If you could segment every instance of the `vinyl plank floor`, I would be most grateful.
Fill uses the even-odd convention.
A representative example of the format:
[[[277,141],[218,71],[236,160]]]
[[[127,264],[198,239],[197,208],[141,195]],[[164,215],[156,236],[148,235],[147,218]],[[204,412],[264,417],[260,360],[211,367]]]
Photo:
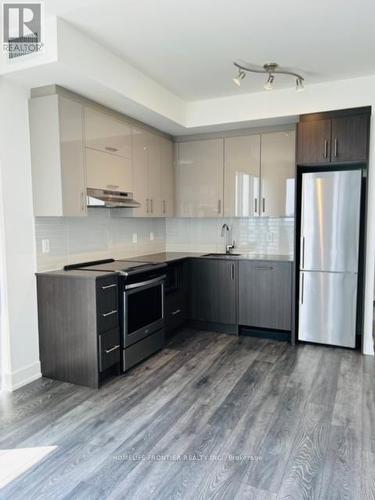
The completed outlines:
[[[363,357],[355,351],[310,345],[291,346],[282,342],[183,329],[169,343],[165,349],[124,375],[108,382],[98,391],[42,378],[13,393],[0,395],[0,456],[3,461],[7,450],[17,450],[23,454],[23,463],[27,463],[29,451],[42,450],[40,459],[4,486],[0,492],[1,499],[146,499],[238,499],[242,500],[311,499],[375,499],[375,364],[373,359]]]

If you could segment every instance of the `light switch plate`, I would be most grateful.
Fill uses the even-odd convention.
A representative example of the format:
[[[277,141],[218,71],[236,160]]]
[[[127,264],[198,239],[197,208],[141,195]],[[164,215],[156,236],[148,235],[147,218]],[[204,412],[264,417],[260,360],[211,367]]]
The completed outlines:
[[[50,248],[49,239],[43,239],[42,242],[42,253],[44,253],[45,254],[50,252]]]
[[[132,238],[133,245],[134,244],[138,243],[137,242],[137,233],[133,233]]]

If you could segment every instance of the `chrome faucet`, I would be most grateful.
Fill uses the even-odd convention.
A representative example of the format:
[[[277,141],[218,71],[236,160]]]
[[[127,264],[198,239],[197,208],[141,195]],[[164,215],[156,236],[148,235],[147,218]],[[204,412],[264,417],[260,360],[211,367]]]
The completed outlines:
[[[231,252],[235,247],[235,242],[233,239],[231,243],[229,243],[229,242],[231,238],[231,228],[227,225],[229,224],[224,223],[222,226],[221,231],[221,237],[225,237],[223,236],[226,235],[226,239],[225,252],[226,254],[230,254]]]

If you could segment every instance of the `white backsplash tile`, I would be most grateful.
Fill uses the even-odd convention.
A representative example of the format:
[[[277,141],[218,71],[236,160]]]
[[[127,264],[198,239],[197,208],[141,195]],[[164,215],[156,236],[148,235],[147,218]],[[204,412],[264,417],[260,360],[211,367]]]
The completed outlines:
[[[225,251],[225,238],[221,237],[221,225],[225,222],[232,228],[232,237],[235,241],[237,251],[274,255],[293,255],[293,242],[294,220],[289,218],[245,218],[209,219],[177,218],[165,219],[111,217],[110,211],[106,209],[89,209],[89,216],[82,218],[35,218],[38,271],[42,271],[62,268],[66,264],[113,257],[118,259],[166,251],[200,252],[204,253]],[[42,239],[49,239],[50,253],[42,253]],[[133,234],[137,234],[137,243],[133,243]],[[153,239],[149,239],[152,232]]]
[[[293,243],[294,219],[288,218],[245,218],[205,219],[176,218],[166,220],[166,245],[168,251],[215,252],[225,251],[225,238],[221,237],[221,226],[226,222],[232,230],[232,237],[235,241],[237,250],[244,253],[248,252],[272,255],[293,255]]]

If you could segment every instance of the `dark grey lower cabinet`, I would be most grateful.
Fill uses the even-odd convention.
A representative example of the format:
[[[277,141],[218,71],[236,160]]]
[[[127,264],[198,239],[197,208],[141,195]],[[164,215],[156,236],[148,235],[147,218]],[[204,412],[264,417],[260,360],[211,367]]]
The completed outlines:
[[[237,301],[237,262],[214,259],[192,259],[190,263],[191,278],[190,297],[191,319],[195,320],[226,324],[237,324],[237,309],[236,305]]]
[[[243,326],[281,330],[291,330],[292,306],[292,262],[250,261],[239,261],[239,324]]]
[[[96,388],[107,375],[120,371],[121,351],[119,320],[118,280],[117,275],[75,270],[77,271],[59,271],[37,275],[39,338],[41,369],[43,376],[59,380]]]

